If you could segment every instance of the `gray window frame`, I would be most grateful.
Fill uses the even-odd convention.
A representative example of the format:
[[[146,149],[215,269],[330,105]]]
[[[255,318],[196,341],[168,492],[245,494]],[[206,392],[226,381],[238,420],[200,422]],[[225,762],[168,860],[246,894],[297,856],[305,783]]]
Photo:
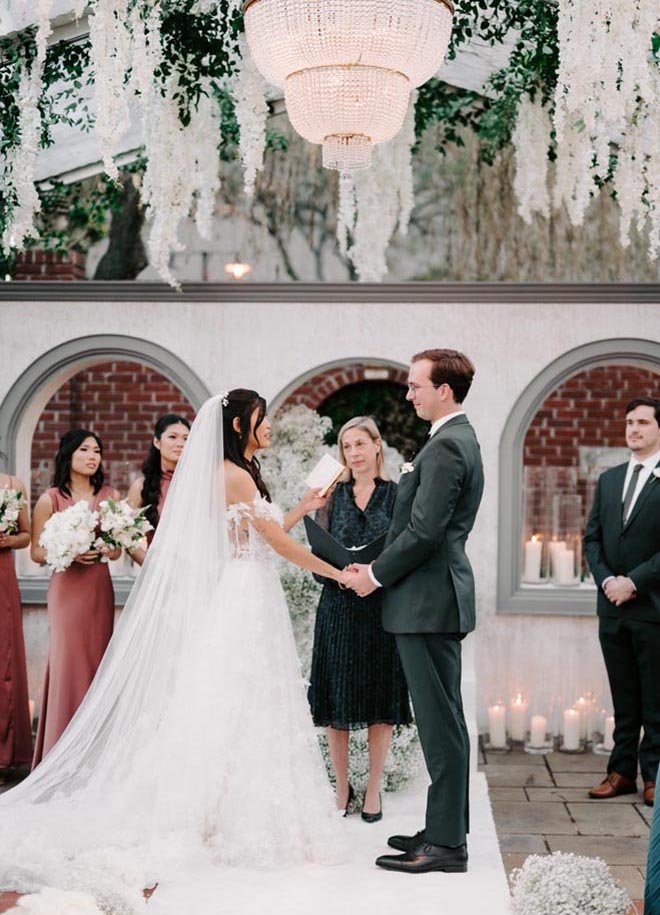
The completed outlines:
[[[660,372],[660,343],[644,339],[628,338],[596,341],[574,348],[549,364],[535,377],[518,399],[507,420],[500,439],[499,456],[499,484],[497,613],[566,615],[571,616],[594,616],[596,611],[595,588],[539,588],[521,585],[522,561],[523,505],[523,451],[525,435],[532,420],[547,397],[564,381],[581,371],[603,365],[624,364],[653,369]]]
[[[0,441],[7,456],[9,468],[15,466],[18,434],[21,424],[35,394],[55,375],[70,368],[72,377],[79,369],[113,359],[135,361],[148,365],[162,374],[176,385],[197,410],[210,395],[209,390],[188,365],[172,352],[151,341],[132,336],[116,334],[103,334],[77,338],[57,346],[43,354],[28,367],[13,384],[0,405]],[[23,575],[18,577],[21,597],[24,604],[45,604],[49,579]],[[115,577],[113,581],[117,605],[123,606],[134,582],[133,577]]]

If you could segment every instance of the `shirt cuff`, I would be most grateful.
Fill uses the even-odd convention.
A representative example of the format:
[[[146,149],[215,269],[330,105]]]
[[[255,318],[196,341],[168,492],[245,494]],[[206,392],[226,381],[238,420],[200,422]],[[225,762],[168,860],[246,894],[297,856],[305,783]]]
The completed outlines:
[[[605,590],[604,589],[605,586],[608,581],[616,579],[614,575],[609,575],[611,576],[607,576],[602,582],[601,585],[601,589]]]
[[[368,574],[371,580],[376,586],[377,587],[382,587],[381,583],[377,580],[372,570],[371,565],[369,565],[368,568]]]

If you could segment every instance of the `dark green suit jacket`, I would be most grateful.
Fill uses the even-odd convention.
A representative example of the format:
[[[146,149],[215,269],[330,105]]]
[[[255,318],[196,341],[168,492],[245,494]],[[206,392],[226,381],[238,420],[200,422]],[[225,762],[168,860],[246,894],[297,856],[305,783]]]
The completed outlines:
[[[642,621],[660,622],[660,479],[651,475],[639,494],[626,525],[622,523],[623,491],[628,462],[603,473],[599,479],[590,516],[585,530],[584,543],[585,554],[598,589],[597,605],[598,615],[605,617],[625,617]],[[602,589],[603,580],[612,575],[622,575],[631,578],[637,590],[637,596],[619,607],[608,600]]]
[[[463,414],[451,419],[437,431],[422,449],[413,462],[414,470],[401,476],[384,551],[372,566],[373,575],[385,588],[383,599],[383,627],[393,633],[467,633],[475,628],[475,594],[473,573],[465,551],[466,540],[473,526],[482,495],[484,482],[480,449],[473,428]]]

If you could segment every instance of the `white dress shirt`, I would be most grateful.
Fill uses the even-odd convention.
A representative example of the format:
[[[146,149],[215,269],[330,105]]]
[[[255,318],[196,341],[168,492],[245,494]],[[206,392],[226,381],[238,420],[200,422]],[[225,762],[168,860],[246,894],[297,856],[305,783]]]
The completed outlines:
[[[635,467],[640,463],[643,469],[639,472],[639,478],[629,508],[627,517],[629,517],[641,492],[660,460],[660,450],[642,461],[638,460],[633,453],[631,456],[627,470],[622,495],[622,502],[623,502]]]
[[[458,410],[444,416],[436,420],[431,426],[429,433],[429,439],[445,424],[450,420],[458,416],[466,415],[464,410]],[[370,564],[368,568],[368,573],[371,580],[377,587],[381,587],[381,585],[374,575]]]
[[[626,473],[622,494],[622,505],[635,467],[640,463],[643,469],[639,473],[639,477],[628,512],[629,517],[642,490],[660,460],[660,450],[642,461],[638,460],[635,455],[631,455]],[[616,577],[612,575],[604,579],[601,585],[603,589],[608,581],[612,580]]]

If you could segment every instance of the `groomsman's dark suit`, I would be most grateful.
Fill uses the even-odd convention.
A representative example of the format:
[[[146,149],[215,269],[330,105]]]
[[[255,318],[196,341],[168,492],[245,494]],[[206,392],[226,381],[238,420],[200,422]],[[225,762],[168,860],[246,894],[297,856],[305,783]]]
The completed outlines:
[[[412,698],[420,740],[432,783],[428,793],[425,841],[438,846],[457,846],[465,844],[468,820],[469,739],[463,712],[461,692],[461,639],[475,627],[475,597],[473,573],[465,551],[465,543],[472,528],[482,496],[484,482],[479,443],[465,414],[451,418],[434,433],[414,461],[414,469],[401,476],[385,549],[371,567],[374,576],[383,587],[383,623],[385,630],[394,633]]]
[[[598,588],[597,607],[599,619],[599,635],[612,693],[615,717],[614,748],[609,760],[608,772],[636,780],[638,759],[644,783],[655,782],[660,756],[660,481],[652,472],[639,494],[624,525],[622,513],[623,490],[628,467],[628,462],[605,472],[600,477],[584,539],[586,557]],[[604,594],[602,585],[609,577],[620,575],[630,578],[636,589],[636,596],[618,607]],[[639,741],[642,726],[645,734],[640,746]]]

